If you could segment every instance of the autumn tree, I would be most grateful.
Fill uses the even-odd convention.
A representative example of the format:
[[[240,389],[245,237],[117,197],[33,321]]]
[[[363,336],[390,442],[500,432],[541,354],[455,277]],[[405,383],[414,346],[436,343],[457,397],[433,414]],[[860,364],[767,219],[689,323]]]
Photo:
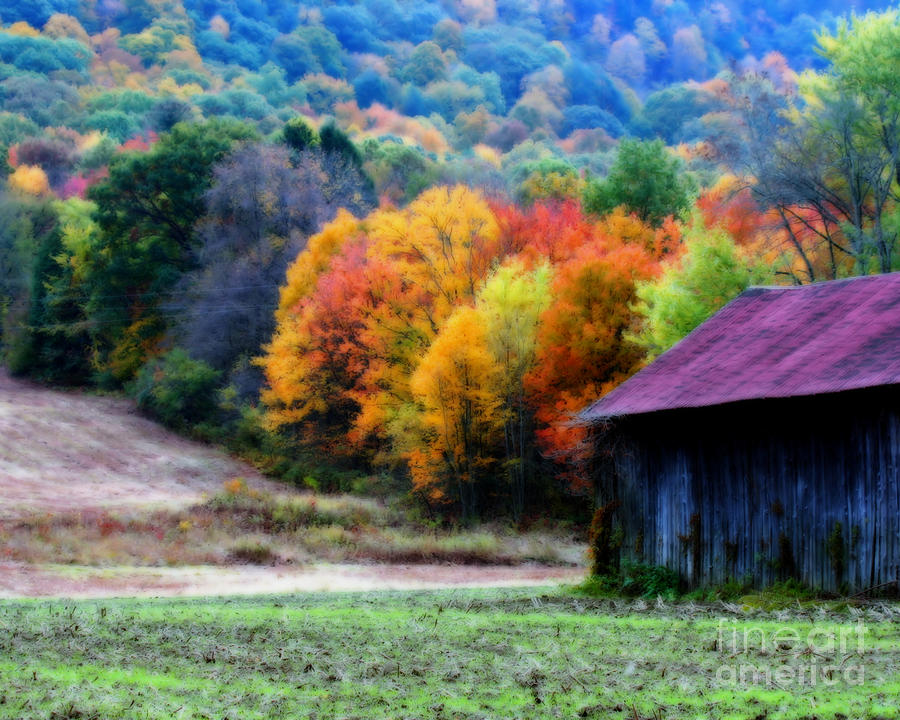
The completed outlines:
[[[530,485],[535,481],[533,408],[529,405],[525,385],[525,377],[533,368],[536,360],[538,328],[541,316],[550,303],[551,270],[546,261],[527,271],[522,260],[513,260],[494,272],[478,292],[475,319],[485,330],[485,342],[495,369],[494,390],[502,401],[501,414],[503,421],[504,466],[509,479],[511,503],[510,510],[514,519],[519,520],[524,513]]]
[[[422,425],[410,387],[410,378],[449,316],[462,304],[472,303],[497,254],[497,227],[489,207],[477,193],[460,187],[428,190],[403,210],[386,208],[373,213],[361,222],[344,213],[314,237],[289,270],[277,315],[277,328],[263,363],[268,385],[263,395],[271,425],[297,428],[301,437],[331,438],[331,442],[361,448],[381,447],[371,460],[379,464],[396,465],[420,442]]]
[[[636,321],[630,305],[636,300],[635,283],[653,277],[657,270],[655,259],[638,243],[627,243],[597,226],[588,236],[588,241],[574,249],[566,259],[556,265],[552,288],[553,300],[541,317],[537,338],[537,353],[534,367],[525,376],[525,384],[537,421],[536,440],[539,448],[575,490],[586,490],[589,480],[582,472],[586,449],[584,428],[571,424],[574,415],[589,403],[607,392],[638,369],[643,359],[643,350],[625,337]]]
[[[497,391],[499,369],[488,347],[487,329],[479,311],[469,306],[461,306],[454,311],[425,353],[410,381],[413,398],[422,406],[423,445],[410,450],[407,455],[414,491],[426,494],[431,501],[440,502],[447,496],[458,504],[464,521],[478,517],[483,501],[480,497],[484,477],[493,470],[495,456],[493,451],[502,425],[502,400]]]
[[[287,281],[281,290],[275,331],[259,363],[266,378],[266,385],[261,394],[268,426],[291,437],[304,448],[327,454],[339,461],[350,459],[363,464],[369,461],[360,445],[350,443],[349,436],[361,407],[356,392],[370,361],[369,350],[365,341],[366,320],[373,274],[378,272],[377,263],[366,258],[366,240],[361,222],[342,210],[335,219],[310,238],[306,247],[288,268]]]
[[[635,281],[655,277],[660,261],[677,257],[680,246],[680,228],[670,221],[655,229],[619,209],[599,220],[586,215],[576,202],[539,202],[527,209],[497,203],[494,208],[500,230],[500,245],[527,269],[535,270],[547,261],[553,269],[549,305],[541,314],[537,328],[534,364],[523,376],[527,402],[534,418],[534,444],[547,462],[542,470],[548,475],[561,474],[571,488],[584,489],[585,475],[572,471],[584,458],[584,430],[571,424],[573,415],[640,367],[644,351],[625,337],[638,318],[629,305],[635,298]]]
[[[369,390],[364,395],[357,431],[362,435],[377,431],[402,445],[408,432],[410,396],[409,380],[420,358],[456,306],[472,300],[497,255],[497,225],[488,205],[479,194],[461,186],[451,188],[435,188],[424,192],[404,210],[384,210],[374,213],[367,221],[370,242],[368,257],[386,260],[395,279],[388,277],[371,290],[377,303],[376,310],[367,321],[370,347],[377,362],[373,363],[364,379]]]
[[[10,175],[8,179],[8,184],[10,188],[23,194],[39,197],[47,195],[50,191],[49,181],[46,174],[43,169],[38,166],[26,165],[21,165],[14,170]]]

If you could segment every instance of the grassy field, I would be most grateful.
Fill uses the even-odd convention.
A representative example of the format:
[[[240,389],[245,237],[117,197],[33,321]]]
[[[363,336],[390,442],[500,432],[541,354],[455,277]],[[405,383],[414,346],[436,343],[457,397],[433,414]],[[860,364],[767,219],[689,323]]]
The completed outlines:
[[[0,718],[611,718],[892,718],[900,715],[900,610],[886,605],[828,610],[812,606],[769,612],[722,604],[704,607],[582,598],[560,589],[306,595],[239,599],[86,601],[80,602],[10,601],[0,603]],[[731,676],[742,664],[782,671],[771,679]],[[818,684],[798,683],[799,671],[813,667]],[[864,645],[855,642],[861,627],[866,631]],[[749,629],[748,643],[732,641]],[[839,638],[855,638],[843,649]]]

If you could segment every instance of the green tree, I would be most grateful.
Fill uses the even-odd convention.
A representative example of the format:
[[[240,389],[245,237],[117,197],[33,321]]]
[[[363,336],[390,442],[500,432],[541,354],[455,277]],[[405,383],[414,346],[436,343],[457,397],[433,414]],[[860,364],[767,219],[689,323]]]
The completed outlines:
[[[183,273],[196,265],[194,225],[204,212],[204,195],[210,185],[213,165],[224,157],[236,141],[253,138],[253,132],[247,125],[231,122],[212,121],[204,124],[178,124],[147,153],[131,152],[116,156],[110,165],[108,178],[90,189],[89,198],[96,203],[95,219],[100,230],[100,243],[86,281],[90,298],[87,309],[94,327],[99,363],[118,383],[129,379],[155,347],[166,326],[158,307],[160,301]]]
[[[666,217],[681,214],[689,208],[694,188],[692,180],[684,174],[680,160],[671,156],[662,141],[656,140],[649,142],[625,139],[620,142],[617,156],[605,180],[590,183],[585,190],[583,199],[585,210],[602,216],[622,205],[629,213],[635,213],[642,221],[658,227]]]
[[[632,339],[647,350],[650,359],[674,345],[723,306],[753,284],[762,284],[771,280],[771,272],[757,262],[745,257],[727,233],[720,229],[707,229],[696,219],[695,225],[684,237],[686,250],[681,262],[668,267],[658,279],[637,284],[637,309],[644,318],[643,329]]]
[[[285,144],[292,150],[297,153],[317,147],[320,143],[319,135],[316,131],[305,118],[299,116],[291,119],[286,123],[282,131]]]
[[[69,249],[69,241],[79,214],[85,219],[84,202],[77,199],[64,202],[5,196],[0,211],[5,230],[0,238],[0,270],[6,282],[0,282],[0,314],[4,319],[2,336],[5,359],[13,372],[28,375],[43,381],[65,385],[81,384],[89,379],[91,372],[88,355],[89,344],[76,275],[77,266]]]
[[[898,259],[898,225],[893,212],[900,197],[897,182],[900,177],[900,79],[895,71],[900,61],[900,11],[891,10],[881,13],[870,13],[840,22],[834,36],[824,31],[818,38],[820,52],[831,65],[825,74],[805,73],[801,83],[809,108],[803,117],[813,135],[834,154],[830,164],[842,181],[839,185],[831,184],[846,204],[850,239],[859,271],[864,274],[873,266],[881,272],[891,272]]]
[[[31,311],[40,288],[35,286],[35,266],[39,247],[53,241],[52,236],[57,230],[57,218],[49,201],[17,193],[3,192],[0,196],[0,318],[2,325],[1,335],[3,358],[13,372],[26,373],[33,358],[34,337],[30,329]]]
[[[339,128],[333,123],[327,123],[321,130],[319,135],[321,148],[326,153],[334,153],[345,158],[357,167],[362,167],[363,161],[362,154],[346,133]]]

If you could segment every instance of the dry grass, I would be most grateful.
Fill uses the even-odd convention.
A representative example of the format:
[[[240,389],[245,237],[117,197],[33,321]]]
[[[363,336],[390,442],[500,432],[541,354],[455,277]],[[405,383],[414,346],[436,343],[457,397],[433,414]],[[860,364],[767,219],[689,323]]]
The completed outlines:
[[[349,496],[325,497],[308,494],[269,494],[232,480],[222,492],[185,510],[87,510],[52,515],[42,514],[0,523],[0,547],[4,560],[36,564],[54,563],[95,566],[132,565],[137,566],[226,565],[235,563],[300,564],[318,561],[343,562],[436,563],[515,565],[530,562],[557,565],[581,565],[584,549],[568,533],[545,530],[519,533],[499,526],[475,530],[438,529],[415,523],[378,501]]]

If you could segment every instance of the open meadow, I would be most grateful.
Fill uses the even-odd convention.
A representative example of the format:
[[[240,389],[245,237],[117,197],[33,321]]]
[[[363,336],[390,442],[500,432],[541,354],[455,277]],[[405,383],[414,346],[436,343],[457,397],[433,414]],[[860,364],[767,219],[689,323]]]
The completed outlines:
[[[40,596],[195,595],[323,590],[409,589],[481,585],[537,584],[560,580],[576,582],[584,575],[585,549],[569,529],[542,525],[522,533],[500,524],[467,530],[433,526],[377,499],[354,496],[323,496],[265,479],[251,466],[208,446],[181,437],[136,414],[134,404],[126,399],[54,390],[12,378],[0,369],[0,579],[0,597]]]

